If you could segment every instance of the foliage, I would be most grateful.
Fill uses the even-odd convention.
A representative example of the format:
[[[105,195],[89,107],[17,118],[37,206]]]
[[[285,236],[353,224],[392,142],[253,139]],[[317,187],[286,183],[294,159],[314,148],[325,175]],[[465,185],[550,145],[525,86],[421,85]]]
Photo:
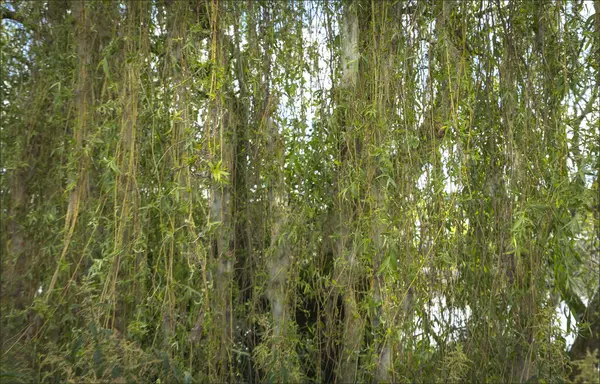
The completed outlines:
[[[574,366],[578,369],[578,373],[574,381],[576,383],[589,383],[593,382],[598,381],[599,377],[598,366],[598,350],[596,350],[594,354],[589,351],[587,351],[585,359],[577,360],[573,361]]]
[[[0,381],[18,382],[457,382],[559,382],[594,379],[596,355],[575,356],[566,338],[575,336],[581,352],[598,340],[600,322],[593,307],[599,296],[599,142],[600,2],[394,1],[155,0],[151,1],[7,0],[1,4],[0,245],[2,253]]]

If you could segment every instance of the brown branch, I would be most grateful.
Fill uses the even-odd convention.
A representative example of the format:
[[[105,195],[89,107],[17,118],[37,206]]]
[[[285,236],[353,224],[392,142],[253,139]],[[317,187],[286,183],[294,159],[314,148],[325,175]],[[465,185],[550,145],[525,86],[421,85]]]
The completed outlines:
[[[581,320],[578,324],[586,324],[585,329],[580,329],[574,343],[568,353],[571,361],[579,360],[584,358],[588,350],[593,353],[595,350],[600,349],[600,289],[597,290],[584,312]],[[573,381],[579,373],[579,369],[574,368],[570,376]]]

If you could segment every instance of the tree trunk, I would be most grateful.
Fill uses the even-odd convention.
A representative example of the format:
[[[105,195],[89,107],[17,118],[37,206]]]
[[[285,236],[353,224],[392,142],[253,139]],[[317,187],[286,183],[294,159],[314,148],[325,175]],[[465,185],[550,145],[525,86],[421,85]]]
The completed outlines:
[[[340,124],[340,134],[339,138],[341,147],[340,160],[341,168],[338,174],[337,206],[335,211],[338,215],[338,235],[334,273],[335,278],[343,289],[341,293],[343,302],[344,316],[343,330],[341,344],[341,358],[338,368],[338,380],[342,383],[349,383],[357,381],[358,364],[363,332],[364,322],[359,313],[356,292],[358,261],[356,255],[356,248],[353,244],[355,236],[350,236],[351,225],[353,217],[349,194],[342,196],[342,191],[345,186],[343,176],[347,172],[346,167],[351,167],[351,160],[350,151],[356,150],[356,143],[351,143],[349,139],[352,131],[350,113],[352,105],[347,105]],[[352,98],[351,94],[356,87],[358,82],[359,52],[359,30],[357,8],[358,3],[343,3],[342,32],[342,82],[340,88],[341,96],[340,103],[351,103]]]
[[[211,254],[213,266],[213,282],[215,289],[211,305],[213,340],[209,340],[215,347],[216,357],[209,353],[209,359],[215,359],[211,363],[215,368],[215,372],[210,376],[216,380],[232,380],[231,373],[232,367],[232,314],[230,308],[230,296],[234,258],[232,233],[231,186],[231,175],[222,172],[229,172],[233,167],[234,154],[229,132],[233,129],[234,119],[224,96],[223,91],[218,89],[217,73],[215,68],[212,73],[211,90],[216,96],[209,108],[209,115],[207,123],[210,154],[210,160],[212,176],[210,195],[210,207],[209,222],[217,225],[217,229],[211,239]],[[228,68],[228,54],[225,50],[224,35],[219,24],[219,16],[222,9],[218,3],[213,2],[211,6],[211,48],[210,57],[217,68]]]

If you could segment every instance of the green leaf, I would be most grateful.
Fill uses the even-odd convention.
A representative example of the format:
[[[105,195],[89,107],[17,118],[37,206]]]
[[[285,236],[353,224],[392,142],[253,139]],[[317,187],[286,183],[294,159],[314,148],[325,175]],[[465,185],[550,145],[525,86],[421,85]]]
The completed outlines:
[[[103,70],[103,71],[105,75],[109,80],[111,79],[108,62],[106,57],[104,57],[100,62],[98,65],[97,69],[99,69],[101,65]]]

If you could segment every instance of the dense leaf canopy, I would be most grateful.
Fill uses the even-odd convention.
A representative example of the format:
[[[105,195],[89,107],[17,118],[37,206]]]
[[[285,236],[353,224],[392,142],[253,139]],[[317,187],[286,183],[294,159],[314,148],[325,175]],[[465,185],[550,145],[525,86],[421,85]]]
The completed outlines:
[[[0,247],[2,253],[0,382],[295,382],[559,382],[597,379],[600,338],[599,172],[600,166],[600,1],[530,1],[354,0],[311,2],[294,0],[8,1],[1,2]]]

